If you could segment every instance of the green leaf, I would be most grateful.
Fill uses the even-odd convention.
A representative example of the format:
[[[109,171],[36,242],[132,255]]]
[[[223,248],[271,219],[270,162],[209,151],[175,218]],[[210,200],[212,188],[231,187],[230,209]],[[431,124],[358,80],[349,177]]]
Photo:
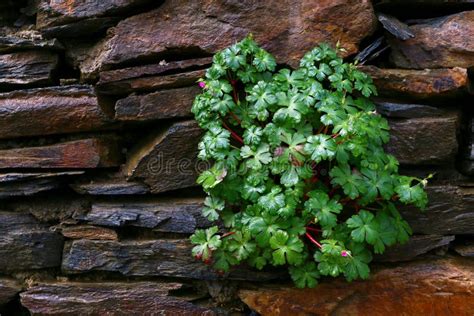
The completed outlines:
[[[272,254],[273,262],[276,265],[282,265],[286,263],[296,265],[302,262],[303,258],[302,253],[304,245],[299,238],[295,237],[290,237],[286,232],[279,230],[270,238],[270,246],[274,250]]]
[[[196,257],[201,259],[204,261],[210,259],[212,252],[220,247],[221,243],[220,236],[216,235],[218,229],[217,225],[205,230],[196,230],[194,234],[190,238],[191,242],[196,245],[192,250],[192,254]]]
[[[310,153],[311,159],[318,163],[323,160],[331,159],[335,156],[336,152],[336,144],[333,138],[327,135],[320,134],[319,135],[315,135],[308,137],[308,141],[305,145],[304,148],[306,152]]]
[[[289,267],[290,275],[295,284],[299,288],[303,288],[307,287],[309,288],[313,288],[318,284],[317,280],[319,279],[320,275],[314,262],[309,262],[299,266],[293,267]]]
[[[305,208],[316,218],[318,223],[324,228],[327,229],[336,226],[337,216],[342,210],[342,205],[334,199],[330,199],[327,193],[320,191],[313,191],[308,193],[309,199],[305,203]]]

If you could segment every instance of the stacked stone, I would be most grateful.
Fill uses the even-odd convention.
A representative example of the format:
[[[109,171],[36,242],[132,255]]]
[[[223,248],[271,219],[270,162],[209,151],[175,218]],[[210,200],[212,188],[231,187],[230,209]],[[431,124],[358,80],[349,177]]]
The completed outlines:
[[[26,309],[33,315],[84,314],[88,315],[221,314],[254,310],[264,315],[323,314],[365,314],[368,309],[379,315],[388,313],[461,315],[473,310],[473,251],[468,236],[474,234],[474,183],[466,166],[472,136],[470,67],[474,67],[474,7],[470,1],[376,1],[348,0],[326,1],[197,1],[112,0],[92,1],[41,0],[35,1],[10,1],[0,4],[0,216],[0,313],[17,314]],[[408,244],[392,248],[378,260],[372,279],[347,285],[341,281],[328,280],[312,291],[291,290],[287,275],[280,270],[257,271],[241,266],[223,277],[191,258],[188,237],[197,229],[210,225],[201,215],[202,193],[195,185],[196,175],[207,166],[196,161],[197,146],[201,133],[189,110],[199,90],[195,82],[212,62],[212,54],[250,34],[282,63],[296,67],[301,56],[319,42],[340,43],[349,61],[358,53],[362,69],[372,75],[380,94],[374,101],[379,112],[388,118],[392,130],[387,150],[400,159],[402,172],[422,176],[437,173],[427,189],[431,202],[425,214],[406,207],[402,212],[416,233]],[[270,286],[277,280],[287,285]]]

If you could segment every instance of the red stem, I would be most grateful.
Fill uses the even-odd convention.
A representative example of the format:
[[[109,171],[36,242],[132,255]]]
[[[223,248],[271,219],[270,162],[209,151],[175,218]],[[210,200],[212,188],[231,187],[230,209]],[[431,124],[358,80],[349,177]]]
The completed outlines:
[[[230,112],[231,116],[240,124],[241,124],[241,120],[235,115],[235,112],[234,114],[231,110]]]
[[[222,120],[222,122],[225,128],[230,132],[232,137],[236,140],[240,142],[242,144],[244,144],[243,139],[236,133]]]
[[[305,233],[306,237],[313,243],[321,249],[322,247],[322,245],[313,238],[309,233]]]
[[[322,232],[322,230],[310,227],[306,227],[305,226],[306,230],[317,232]]]
[[[232,235],[236,233],[234,232],[226,232],[228,233],[224,233],[221,237],[222,238],[224,238]]]
[[[338,133],[334,134],[332,136],[333,139],[338,137],[340,134]]]

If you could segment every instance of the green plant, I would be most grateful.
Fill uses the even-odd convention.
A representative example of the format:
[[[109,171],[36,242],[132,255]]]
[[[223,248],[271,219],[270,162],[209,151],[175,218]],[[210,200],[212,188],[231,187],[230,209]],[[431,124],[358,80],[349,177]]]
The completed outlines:
[[[198,83],[204,91],[196,97],[192,110],[198,123],[206,132],[199,145],[199,158],[213,163],[212,167],[201,174],[197,180],[207,193],[203,214],[210,220],[219,223],[221,230],[216,226],[206,230],[199,230],[190,238],[194,245],[193,255],[222,272],[244,261],[260,270],[266,265],[288,265],[291,277],[298,287],[314,287],[319,277],[344,275],[348,281],[368,277],[372,252],[382,254],[387,246],[407,241],[412,230],[396,209],[395,203],[410,203],[422,209],[428,201],[424,189],[427,180],[398,175],[398,160],[384,152],[383,146],[389,139],[388,122],[378,114],[368,98],[377,93],[370,77],[357,69],[354,64],[346,63],[327,45],[323,44],[307,53],[301,60],[299,70],[278,69],[275,59],[249,37],[216,54],[205,78]]]

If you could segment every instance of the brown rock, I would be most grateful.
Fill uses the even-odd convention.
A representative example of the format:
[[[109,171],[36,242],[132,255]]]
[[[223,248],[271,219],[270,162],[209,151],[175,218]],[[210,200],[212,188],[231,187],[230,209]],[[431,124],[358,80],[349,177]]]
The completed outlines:
[[[403,103],[386,100],[376,99],[374,102],[376,106],[377,112],[384,116],[391,118],[410,118],[433,117],[437,117],[445,115],[448,112],[445,109],[437,107],[420,104],[407,103]]]
[[[170,291],[179,289],[183,286],[178,283],[146,282],[116,283],[118,282],[94,283],[67,282],[62,283],[49,283],[36,285],[21,294],[21,303],[29,310],[32,315],[88,315],[92,316],[109,315],[215,315],[212,311],[206,308],[197,306],[180,298],[171,296]]]
[[[66,226],[58,227],[56,231],[60,232],[64,237],[72,239],[79,239],[102,240],[112,240],[117,241],[118,237],[117,232],[112,229],[101,227],[89,225],[79,225],[75,226]]]
[[[389,120],[390,130],[390,141],[386,146],[386,150],[397,158],[400,163],[413,165],[420,164],[437,164],[452,161],[457,153],[458,145],[456,136],[458,125],[458,113],[452,113],[442,117],[430,117],[396,120]]]
[[[84,213],[90,210],[90,204],[85,200],[75,198],[77,197],[58,196],[56,195],[52,198],[47,196],[43,197],[37,197],[23,198],[23,199],[11,202],[7,206],[8,208],[17,212],[24,212],[31,213],[39,222],[63,222],[69,220],[74,213]]]
[[[115,106],[115,119],[122,121],[146,121],[158,119],[183,118],[191,117],[191,107],[196,96],[200,91],[198,87],[186,87],[176,89],[164,90],[149,94],[143,95],[133,95],[118,101]]]
[[[418,69],[429,68],[458,67],[468,68],[474,65],[474,44],[471,40],[474,36],[474,11],[467,11],[435,19],[428,20],[424,23],[411,26],[410,29],[416,37],[403,41],[395,39],[390,40],[390,44],[392,48],[391,59],[397,67]]]
[[[410,237],[410,240],[406,243],[402,245],[397,245],[390,247],[381,255],[375,255],[374,260],[378,262],[391,262],[408,261],[413,259],[432,250],[442,247],[448,246],[455,238],[454,236],[426,235],[417,235]]]
[[[371,315],[375,316],[396,315],[470,315],[474,309],[474,266],[472,261],[451,258],[433,261],[420,261],[392,268],[382,268],[373,274],[369,280],[348,283],[343,280],[332,280],[324,282],[313,289],[297,289],[293,287],[272,287],[256,289],[241,290],[239,296],[249,307],[262,315]]]
[[[106,95],[114,95],[112,94],[125,95],[134,92],[147,92],[162,89],[176,88],[188,86],[196,84],[197,80],[205,75],[205,70],[196,70],[188,72],[174,74],[155,76],[148,76],[118,81],[105,84],[98,84],[97,88],[100,93]]]
[[[5,90],[13,87],[30,86],[40,86],[50,84],[53,82],[52,73],[56,68],[58,64],[58,55],[45,51],[26,51],[0,55],[0,89]]]
[[[435,234],[439,235],[448,234],[458,234],[462,235],[469,234],[474,234],[474,216],[472,216],[472,210],[474,207],[474,187],[464,187],[453,185],[431,185],[426,188],[428,194],[429,202],[426,211],[422,212],[410,207],[405,207],[401,208],[402,215],[409,223],[415,233],[424,234]]]
[[[61,261],[61,253],[63,246],[63,239],[59,234],[49,231],[48,227],[40,223],[31,215],[26,213],[10,212],[0,212],[0,228],[2,232],[2,238],[0,238],[0,268],[1,272],[24,270],[40,269],[59,266]]]
[[[23,32],[16,34],[8,34],[0,37],[0,53],[8,53],[16,51],[24,50],[28,50],[35,49],[33,50],[46,49],[55,51],[64,49],[63,45],[56,39],[52,39],[48,40],[42,38],[41,33],[33,31],[28,31],[27,33]]]
[[[35,179],[54,178],[66,176],[72,176],[81,175],[85,173],[82,171],[68,171],[66,172],[59,172],[37,173],[0,173],[0,184],[4,183],[8,183],[22,181]]]
[[[91,211],[85,214],[76,214],[74,218],[80,220],[96,225],[109,226],[113,227],[132,226],[148,228],[152,228],[156,231],[164,232],[185,233],[193,233],[196,228],[208,227],[210,223],[201,215],[201,210],[204,202],[200,199],[184,199],[182,200],[159,200],[151,202],[133,203],[96,203],[92,205]]]
[[[200,52],[213,53],[240,40],[250,33],[254,34],[256,40],[277,57],[278,61],[296,66],[302,55],[318,43],[323,42],[334,44],[339,41],[346,50],[345,57],[358,51],[358,42],[375,30],[376,20],[370,1],[352,0],[322,1],[316,2],[307,0],[270,2],[252,1],[241,2],[231,1],[188,1],[180,0],[167,2],[155,10],[129,18],[119,23],[104,48],[99,58],[105,66],[120,64],[132,60],[157,58],[168,54]]]
[[[42,28],[46,28],[52,26],[67,24],[89,18],[93,18],[110,15],[127,13],[139,6],[154,2],[151,0],[103,0],[99,2],[94,1],[90,2],[73,1],[61,0],[57,1],[45,0],[40,0],[37,21],[37,27]]]
[[[20,292],[22,288],[21,286],[16,280],[8,278],[0,278],[0,305],[4,305],[10,301]]]
[[[169,129],[160,132],[136,147],[127,160],[124,170],[127,175],[132,179],[138,179],[149,185],[151,192],[156,193],[194,186],[200,167],[197,161],[197,145],[200,139],[202,132],[195,121],[185,121],[173,124]]]
[[[120,241],[122,242],[110,241],[75,240],[66,244],[63,255],[62,269],[64,273],[72,274],[96,271],[109,272],[117,272],[127,276],[160,276],[179,277],[199,279],[217,279],[218,275],[201,262],[194,259],[191,254],[192,246],[188,239],[160,239],[162,240]],[[227,277],[231,279],[245,280],[264,281],[281,277],[279,273],[258,272],[244,268],[240,268],[230,272]]]
[[[106,125],[106,119],[98,104],[97,99],[91,86],[69,86],[67,87],[56,87],[26,90],[17,91],[0,94],[0,138],[11,138],[23,136],[45,135],[86,131],[100,129]]]
[[[125,68],[116,70],[104,71],[100,73],[100,80],[97,85],[99,92],[106,94],[123,94],[131,92],[133,90],[150,90],[155,87],[161,87],[158,85],[175,80],[177,85],[183,82],[187,82],[185,78],[189,77],[199,77],[204,76],[204,72],[198,76],[194,74],[189,75],[184,72],[200,68],[204,68],[208,66],[212,63],[212,58],[198,58],[196,59],[190,59],[179,61],[173,61],[169,62],[163,61],[157,64]],[[171,73],[176,74],[177,72],[182,73],[175,76],[165,76]],[[189,84],[196,84],[195,81],[189,81]],[[162,81],[162,83],[154,83],[155,80]]]
[[[402,69],[383,69],[372,66],[361,66],[360,69],[370,75],[373,79],[380,96],[400,98],[419,99],[446,97],[451,97],[460,95],[467,91],[469,84],[466,68],[440,69],[410,70]]]
[[[119,166],[120,162],[120,153],[117,144],[111,139],[90,138],[92,139],[87,139],[72,141],[45,146],[36,147],[18,148],[0,150],[0,169],[5,168],[68,168],[75,169]]]

